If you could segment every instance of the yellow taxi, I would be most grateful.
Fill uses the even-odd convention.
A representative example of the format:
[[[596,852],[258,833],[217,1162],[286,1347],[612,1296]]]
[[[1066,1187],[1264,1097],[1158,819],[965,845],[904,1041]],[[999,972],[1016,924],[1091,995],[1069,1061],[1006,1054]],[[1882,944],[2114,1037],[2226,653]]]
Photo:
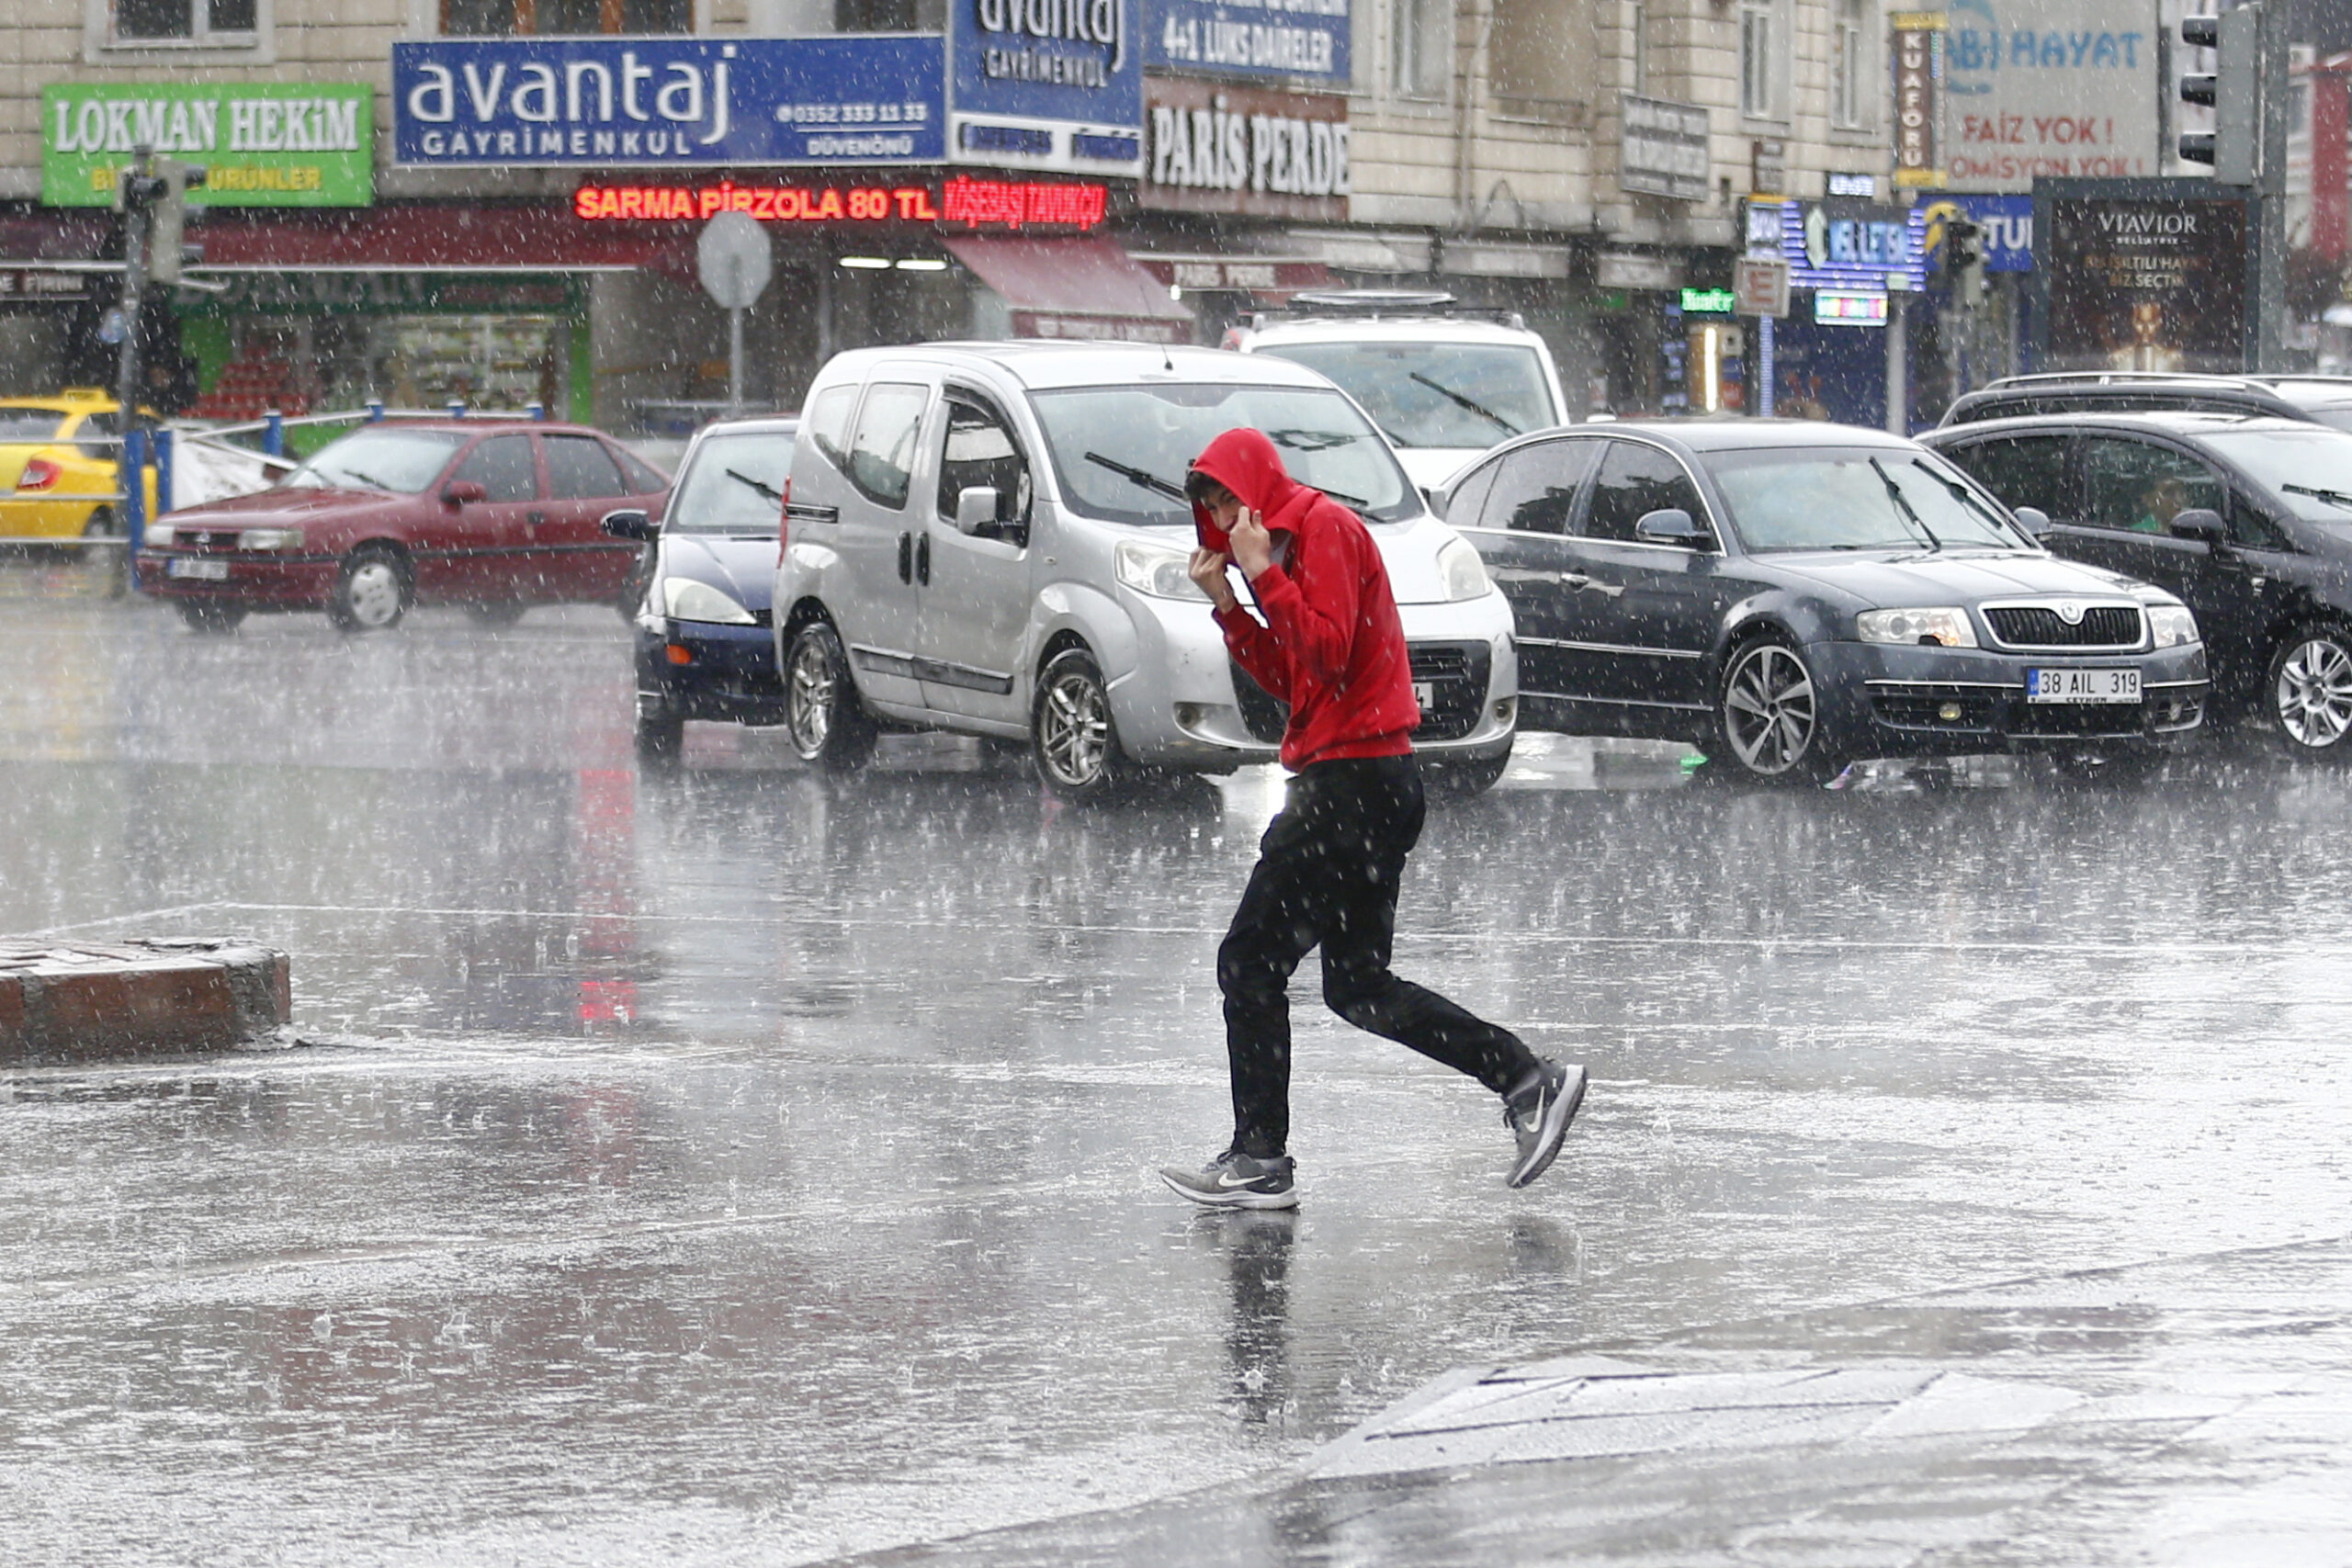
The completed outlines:
[[[0,398],[0,540],[56,539],[105,535],[119,531],[114,504],[101,498],[119,492],[119,404],[103,389],[79,387],[52,396]],[[145,476],[147,516],[155,516],[156,476],[151,466]]]

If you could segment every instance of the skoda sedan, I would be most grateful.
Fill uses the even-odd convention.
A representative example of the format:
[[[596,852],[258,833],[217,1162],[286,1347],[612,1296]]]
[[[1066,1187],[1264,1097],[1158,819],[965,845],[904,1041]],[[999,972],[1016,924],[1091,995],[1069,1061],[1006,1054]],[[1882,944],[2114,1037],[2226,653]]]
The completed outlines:
[[[1760,780],[1819,777],[1847,759],[2041,750],[2081,759],[2144,759],[2201,722],[2207,686],[2205,654],[2194,615],[2174,594],[2108,570],[2054,558],[1999,504],[1945,460],[1904,438],[1825,423],[1745,421],[1713,424],[1615,424],[1543,433],[1510,443],[1459,477],[1439,498],[1446,517],[1474,543],[1513,607],[1523,728],[1688,740],[1738,774]]]

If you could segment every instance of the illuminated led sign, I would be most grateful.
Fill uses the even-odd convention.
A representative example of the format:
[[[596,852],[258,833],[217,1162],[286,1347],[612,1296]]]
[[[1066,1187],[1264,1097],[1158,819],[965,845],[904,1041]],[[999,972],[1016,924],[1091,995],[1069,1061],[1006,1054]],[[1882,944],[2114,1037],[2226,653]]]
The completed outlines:
[[[1883,328],[1889,320],[1889,297],[1886,293],[1820,288],[1815,295],[1815,319],[1816,323]]]
[[[1684,288],[1680,292],[1680,308],[1687,314],[1733,314],[1738,299],[1734,290],[1727,288]]]
[[[574,193],[574,215],[584,220],[702,221],[724,211],[740,211],[760,221],[780,223],[874,223],[893,220],[936,224],[952,229],[1091,229],[1104,220],[1108,190],[1102,185],[989,180],[956,175],[939,186],[773,186],[725,181],[705,186],[663,185],[582,186]]]

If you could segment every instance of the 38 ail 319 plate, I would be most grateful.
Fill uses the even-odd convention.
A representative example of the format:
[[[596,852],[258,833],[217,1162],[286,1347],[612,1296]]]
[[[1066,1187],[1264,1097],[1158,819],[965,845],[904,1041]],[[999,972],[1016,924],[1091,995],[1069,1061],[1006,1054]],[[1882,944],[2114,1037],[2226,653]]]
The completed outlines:
[[[2061,704],[2138,704],[2143,700],[2141,671],[2133,667],[2099,667],[2096,668],[2030,669],[2026,671],[2026,692],[2029,702]]]

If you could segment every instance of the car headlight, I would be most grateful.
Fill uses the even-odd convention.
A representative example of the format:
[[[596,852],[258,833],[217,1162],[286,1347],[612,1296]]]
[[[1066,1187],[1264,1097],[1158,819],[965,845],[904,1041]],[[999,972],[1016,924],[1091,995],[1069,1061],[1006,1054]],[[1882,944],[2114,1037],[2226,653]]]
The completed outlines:
[[[142,535],[142,543],[147,546],[168,546],[174,542],[174,529],[171,524],[160,522],[150,522],[144,525]]]
[[[1492,584],[1476,550],[1467,541],[1457,537],[1440,548],[1437,558],[1445,602],[1455,603],[1482,597],[1492,592]]]
[[[1118,544],[1114,559],[1117,581],[1139,592],[1154,597],[1207,603],[1209,597],[1189,575],[1190,552],[1144,541],[1125,539]]]
[[[2145,609],[2154,649],[2160,649],[2199,643],[2200,636],[2192,613],[2185,604],[2148,604]]]
[[[303,544],[303,533],[300,527],[257,527],[240,530],[237,536],[237,548],[245,551],[277,551],[300,549]]]
[[[756,619],[741,604],[719,589],[688,577],[667,577],[662,582],[662,601],[666,615],[672,618],[725,625],[754,625]]]
[[[1869,611],[1856,617],[1859,639],[1867,642],[1894,644],[1934,644],[1951,648],[1973,648],[1980,646],[1966,611],[1959,606]]]

